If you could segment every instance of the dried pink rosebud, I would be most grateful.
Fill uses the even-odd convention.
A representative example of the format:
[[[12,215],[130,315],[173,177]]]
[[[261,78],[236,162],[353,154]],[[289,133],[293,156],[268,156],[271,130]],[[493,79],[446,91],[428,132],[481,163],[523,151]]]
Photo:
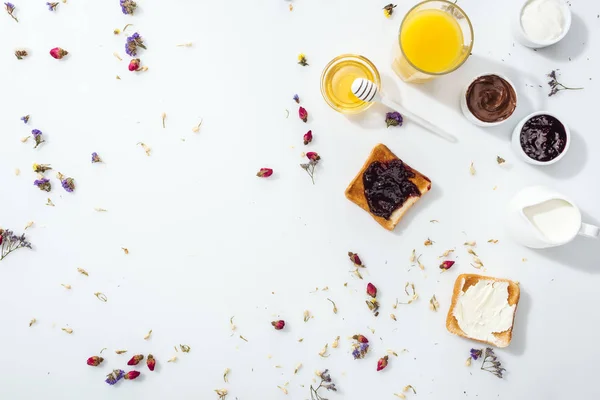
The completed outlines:
[[[151,354],[150,353],[147,357],[147,361],[146,362],[148,367],[150,371],[154,371],[156,365],[156,361],[153,355]]]
[[[369,343],[368,339],[364,336],[361,334],[357,334],[359,335],[354,335],[352,338],[360,343]]]
[[[128,372],[124,375],[124,379],[128,380],[132,380],[137,378],[141,373],[138,371],[133,370]]]
[[[387,355],[379,359],[377,363],[377,371],[380,371],[386,368],[388,364],[388,357]]]
[[[368,295],[374,298],[377,296],[377,289],[372,283],[368,283],[367,285],[367,289],[366,290]]]
[[[257,172],[256,176],[263,178],[267,178],[271,176],[273,173],[273,169],[269,168],[262,168]]]
[[[447,270],[451,268],[455,263],[455,261],[445,260],[447,261],[442,262],[439,267],[440,269]]]
[[[101,357],[97,356],[92,356],[87,359],[87,365],[92,366],[97,366],[103,362],[105,360]]]
[[[59,47],[56,47],[50,50],[50,54],[53,58],[57,59],[61,59],[69,53],[65,50]]]
[[[313,137],[312,132],[310,129],[306,134],[305,133],[303,137],[304,143],[304,145],[306,145],[312,142]]]
[[[315,152],[308,152],[307,154],[306,152],[306,156],[309,160],[313,161],[317,161],[320,160],[320,156]]]
[[[305,108],[304,108],[300,106],[299,109],[299,117],[302,121],[306,123],[307,122],[308,114],[308,113]]]
[[[127,365],[134,366],[132,365],[137,365],[140,361],[144,359],[144,355],[140,354],[136,355],[135,355],[128,361]]]
[[[285,326],[285,321],[283,320],[279,320],[277,321],[272,321],[271,323],[273,327],[277,330],[282,330]]]
[[[140,69],[141,60],[137,58],[131,60],[128,66],[129,71],[136,72],[134,71],[139,71]]]
[[[351,261],[357,266],[362,267],[363,265],[361,260],[358,254],[352,252],[348,252],[348,255]]]

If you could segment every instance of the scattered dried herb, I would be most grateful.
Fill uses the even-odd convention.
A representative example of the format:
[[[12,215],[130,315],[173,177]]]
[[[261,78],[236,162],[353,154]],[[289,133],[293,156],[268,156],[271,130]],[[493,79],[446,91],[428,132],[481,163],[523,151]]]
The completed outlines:
[[[480,349],[471,349],[470,353],[473,360],[477,360],[479,357],[483,356],[481,368],[480,369],[491,373],[497,377],[502,379],[503,374],[506,370],[502,365],[495,354],[492,348],[488,347],[484,350]]]
[[[303,141],[304,145],[307,145],[312,142],[313,139],[312,130],[309,130],[303,137]]]
[[[286,389],[284,386],[283,386],[278,385],[277,388],[279,388],[286,396],[288,393],[287,387]]]
[[[102,357],[96,356],[92,356],[87,359],[87,365],[96,367],[97,366],[101,364],[104,360]]]
[[[352,350],[353,348],[352,354],[355,359],[361,359],[365,357],[368,352],[369,348],[369,341],[365,336],[361,334],[358,334],[351,337],[356,342],[352,343]]]
[[[19,236],[15,234],[12,230],[0,228],[0,261],[7,257],[11,253],[19,249],[23,248],[27,248],[31,249],[32,247],[31,243],[26,239],[25,234]]]
[[[152,334],[152,330],[153,329],[149,330],[147,334],[145,335],[143,339],[145,340],[149,340]]]
[[[62,328],[60,329],[68,334],[72,334],[73,333],[73,329],[71,328]]]
[[[193,43],[191,42],[186,42],[188,43],[184,43],[176,45],[176,47],[192,47],[193,45]]]
[[[87,276],[89,276],[88,272],[82,268],[77,268],[77,271],[81,274]]]
[[[33,185],[37,187],[41,190],[43,191],[50,192],[51,190],[51,184],[49,180],[50,179],[44,178],[40,179],[36,179],[33,184]]]
[[[328,344],[325,344],[325,345],[318,354],[319,354],[320,357],[325,358],[329,357],[328,353],[327,355],[328,348]]]
[[[495,239],[492,239],[488,240],[488,244],[489,243],[495,244],[499,242],[499,240]]]
[[[59,47],[54,47],[56,48],[52,48],[49,53],[52,57],[59,60],[63,58],[70,53],[67,51]]]
[[[43,173],[47,171],[52,169],[50,165],[48,164],[40,164],[34,163],[32,166],[34,172],[39,173]]]
[[[415,389],[412,385],[408,385],[403,388],[403,392],[409,392],[407,391],[412,390],[414,395],[418,394],[417,393]]]
[[[225,383],[229,383],[228,379],[228,375],[230,371],[229,367],[228,369],[227,367],[224,371],[223,378]]]
[[[581,90],[585,88],[581,87],[576,87],[574,88],[565,86],[557,80],[557,71],[559,70],[553,70],[546,76],[551,79],[547,82],[551,89],[548,95],[548,97],[550,97],[558,93],[559,91],[564,90]]]
[[[129,252],[128,248],[122,247],[121,248],[126,256],[127,254],[128,256]]]
[[[439,221],[437,220],[430,220],[430,223],[439,223]]]
[[[163,129],[167,127],[166,126],[165,124],[166,118],[167,116],[165,112],[164,112],[161,114],[162,124]]]
[[[23,124],[27,124],[30,118],[30,115],[26,115],[22,117],[19,119],[25,123]]]
[[[403,122],[403,118],[401,114],[399,112],[393,111],[395,112],[390,112],[386,113],[385,119],[386,125],[389,129],[390,126],[402,126]]]
[[[501,158],[503,157],[497,156],[497,160],[496,158],[498,164],[500,165],[505,163],[505,159]]]
[[[334,340],[331,347],[333,348],[337,348],[339,345],[340,336],[337,336]]]
[[[393,15],[394,9],[397,5],[391,3],[387,5],[382,9],[386,18],[390,18]]]
[[[138,142],[137,144],[141,146],[145,152],[147,156],[150,156],[151,150],[151,148],[144,143],[142,142]]]
[[[39,130],[37,129],[33,129],[32,132],[32,136],[34,139],[35,144],[34,149],[38,147],[41,144],[45,142],[45,141],[42,137],[43,133]]]
[[[230,319],[230,327],[231,331],[235,331],[236,329],[236,327],[234,323],[233,322],[234,317],[233,315]]]
[[[307,61],[306,57],[304,53],[300,53],[297,58],[298,60],[298,64],[300,64],[302,66],[307,66],[309,65]]]
[[[191,347],[187,345],[183,344],[180,344],[179,346],[181,351],[185,353],[189,353],[191,351]]]
[[[337,315],[338,309],[334,301],[328,298],[326,299],[331,302],[333,306],[333,311],[335,315],[336,313]]]
[[[470,242],[465,242],[464,244],[465,246],[469,246],[473,247],[476,246],[476,242],[474,241],[468,241]]]
[[[57,2],[46,2],[46,4],[48,7],[49,11],[55,11],[57,7],[60,4]]]
[[[107,300],[108,300],[106,295],[100,292],[95,292],[94,294],[99,300],[103,302],[107,302]]]
[[[248,340],[244,337],[242,335],[238,336],[241,338],[239,339],[245,340],[243,341],[248,342]]]
[[[123,14],[129,15],[133,15],[137,7],[137,5],[135,1],[131,0],[120,0],[120,4]]]
[[[175,356],[171,357],[171,358],[166,361],[168,362],[176,362],[178,358],[176,357],[178,356]]]
[[[120,369],[116,369],[109,373],[109,374],[105,376],[107,377],[104,381],[110,385],[114,385],[124,377],[125,373],[126,372]]]
[[[306,153],[306,155],[307,159],[308,157],[309,162],[304,164],[300,164],[301,168],[305,170],[310,177],[314,186],[315,183],[314,178],[315,168],[321,159],[318,153],[314,152],[310,152]]]
[[[294,370],[294,374],[297,374],[301,367],[302,367],[302,363],[298,363],[295,368]]]
[[[122,354],[127,353],[127,350],[123,349],[124,350],[115,350],[115,353],[119,355]]]
[[[9,2],[5,2],[4,5],[5,5],[5,9],[8,15],[12,18],[17,22],[19,22],[17,18],[14,14],[15,9],[16,9],[15,5]]]
[[[47,202],[46,204],[47,206],[51,206],[53,207],[55,206],[53,202],[52,202],[50,198],[47,198]]]
[[[303,314],[303,318],[304,322],[308,322],[311,318],[310,312],[307,310],[305,310]]]
[[[20,60],[24,59],[27,55],[28,57],[28,52],[25,50],[16,50],[15,53],[14,53],[17,59]],[[27,117],[28,119],[28,116]]]
[[[390,318],[395,321],[397,321],[397,319],[395,315],[396,314],[391,313],[393,314],[390,314]]]
[[[139,33],[135,32],[132,36],[127,37],[125,47],[126,52],[129,56],[133,57],[137,56],[138,48],[146,49],[143,39]]]
[[[256,175],[257,177],[266,178],[270,177],[273,173],[273,169],[269,168],[260,168]]]
[[[433,311],[437,311],[439,308],[439,303],[437,300],[435,295],[433,295],[429,302],[430,304],[430,309]]]
[[[386,355],[378,360],[377,365],[377,371],[380,371],[386,368],[388,364],[389,357]]]
[[[153,372],[155,367],[156,369],[156,360],[152,354],[148,354],[148,356],[146,359],[146,365],[147,365],[149,370]]]
[[[409,283],[408,281],[405,285],[405,292],[407,296],[410,296],[408,302],[404,303],[398,303],[401,304],[410,304],[416,300],[418,299],[418,295],[416,292],[414,283]],[[412,294],[411,293],[410,295],[408,290],[410,286],[411,290]]]
[[[216,389],[215,392],[217,393],[218,397],[219,400],[225,400],[228,393],[227,389]]]
[[[330,376],[328,369],[323,370],[325,371],[315,373],[321,380],[319,384],[316,388],[311,385],[310,388],[310,392],[311,400],[328,400],[322,396],[319,392],[322,388],[328,391],[338,391]]]
[[[198,133],[200,130],[200,128],[203,122],[203,119],[201,119],[201,120],[196,126],[192,128],[192,130],[194,133]]]
[[[70,290],[72,288],[70,284],[61,284],[61,286],[62,286],[68,290]]]

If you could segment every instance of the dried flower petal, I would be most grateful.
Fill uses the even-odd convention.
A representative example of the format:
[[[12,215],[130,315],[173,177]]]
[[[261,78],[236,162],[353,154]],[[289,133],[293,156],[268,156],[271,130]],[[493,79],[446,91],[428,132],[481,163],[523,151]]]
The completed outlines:
[[[439,308],[439,303],[437,300],[435,295],[433,295],[429,302],[430,304],[430,309],[433,311],[437,311]]]
[[[29,327],[30,327],[38,321],[34,318],[29,322]]]
[[[455,263],[455,261],[447,260],[445,261],[444,261],[440,264],[439,268],[443,270],[447,270],[451,268]]]
[[[333,348],[337,348],[339,346],[339,342],[340,336],[337,336],[334,340],[331,347]]]
[[[302,121],[306,123],[307,122],[308,114],[307,110],[304,107],[300,106],[299,109],[298,113],[299,117]]]
[[[377,365],[377,371],[380,371],[386,368],[388,364],[389,357],[386,355],[378,360]]]
[[[104,359],[102,357],[96,356],[92,356],[87,359],[87,365],[92,366],[97,366],[102,363]]]
[[[328,344],[325,344],[325,345],[321,351],[319,352],[319,356],[325,358],[330,356],[326,354],[328,350]]]
[[[147,156],[150,156],[151,150],[151,148],[144,143],[142,142],[138,142],[137,144],[141,146],[145,152]]]
[[[165,122],[167,116],[165,112],[164,111],[161,115],[162,123],[162,127],[166,129]]]
[[[72,334],[73,333],[73,329],[69,328],[61,328],[61,330],[69,334]]]
[[[305,310],[303,314],[303,318],[304,322],[308,322],[310,319],[311,318],[310,313],[308,310]]]
[[[401,399],[406,399],[406,396],[402,393],[394,393],[394,397],[395,396]]]
[[[377,295],[377,289],[372,283],[368,283],[367,285],[367,289],[366,290],[367,294],[373,298],[375,298]]]
[[[260,168],[256,175],[257,177],[266,178],[270,177],[273,173],[273,169],[269,168]]]
[[[476,173],[475,167],[474,166],[474,162],[471,162],[469,170],[471,175],[475,175]]]
[[[149,340],[152,334],[152,328],[144,337],[143,339],[145,340]]]

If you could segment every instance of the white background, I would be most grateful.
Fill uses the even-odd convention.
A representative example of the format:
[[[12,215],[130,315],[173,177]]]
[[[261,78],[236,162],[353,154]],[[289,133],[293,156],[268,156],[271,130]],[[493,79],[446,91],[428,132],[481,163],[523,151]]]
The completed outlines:
[[[35,249],[15,252],[0,263],[0,398],[5,399],[212,399],[217,388],[228,388],[230,399],[286,399],[279,386],[288,382],[289,399],[307,399],[315,370],[329,368],[340,391],[329,399],[390,399],[408,383],[416,387],[418,399],[529,399],[598,398],[597,372],[598,292],[600,273],[598,242],[581,238],[562,248],[536,252],[511,243],[503,231],[503,212],[511,196],[526,185],[545,184],[573,197],[591,224],[600,222],[597,91],[600,50],[600,4],[591,0],[573,2],[573,29],[560,45],[535,52],[514,43],[509,26],[520,1],[459,0],[473,22],[476,37],[472,56],[459,71],[422,86],[406,86],[390,72],[390,54],[402,16],[415,1],[399,1],[393,19],[384,19],[381,2],[355,0],[295,1],[292,13],[286,1],[140,1],[135,17],[123,15],[117,1],[70,1],[51,14],[42,0],[17,2],[18,24],[0,12],[0,74],[3,83],[0,98],[0,225],[21,232],[28,221],[36,222],[27,232]],[[475,343],[450,335],[444,327],[453,283],[459,273],[475,272],[462,243],[474,239],[487,274],[520,281],[522,292],[511,347],[496,351],[507,371],[503,381],[464,362]],[[409,123],[400,128],[385,129],[383,108],[375,107],[357,118],[348,118],[328,108],[319,91],[320,72],[332,57],[349,52],[365,55],[378,66],[387,92],[401,90],[404,103],[456,134],[460,143],[451,145]],[[433,187],[390,234],[342,194],[375,144],[385,143],[403,160],[432,179]],[[520,117],[543,108],[560,114],[573,131],[572,147],[563,161],[542,169],[521,163],[510,150],[509,133]],[[459,91],[479,72],[503,72],[516,84],[520,102],[515,116],[503,126],[486,130],[469,125],[458,109]],[[143,366],[140,379],[110,387],[102,381],[111,368],[123,368],[132,354],[152,352],[159,362],[153,374]],[[129,73],[123,49],[126,35],[112,32],[130,22],[145,39],[148,49],[139,53],[147,73]],[[53,192],[46,194],[33,186],[32,162],[52,164]],[[545,74],[558,67],[565,84],[586,88],[548,98]],[[365,360],[352,360],[349,337],[358,332],[370,337],[372,351]],[[300,166],[302,152],[312,150],[321,154],[314,187]],[[374,318],[365,305],[365,284],[370,281],[380,289],[381,316]],[[352,277],[347,251],[359,253],[367,267],[364,282]],[[457,264],[446,274],[439,273],[437,256],[455,246]],[[394,300],[406,301],[403,289],[407,281],[415,283],[420,300],[392,311]],[[43,130],[47,142],[35,150],[19,140],[34,128]],[[54,177],[56,170],[76,179],[76,193],[67,194]],[[376,361],[390,349],[400,353],[383,372],[375,372]],[[104,348],[105,362],[98,368],[88,367],[84,361]],[[296,92],[309,113],[308,125],[297,119]],[[52,59],[47,52],[57,45],[71,52],[62,62]],[[190,344],[192,351],[167,364],[177,344]],[[414,247],[427,269],[410,268],[409,255]],[[319,358],[320,349],[339,335],[340,347]],[[270,179],[255,178],[257,169],[268,166],[276,170]],[[274,331],[269,322],[280,317],[288,321],[285,331]],[[428,300],[435,293],[441,305],[440,313],[429,311]],[[31,55],[20,62],[11,53],[25,47]],[[312,128],[314,143],[304,147],[301,136]],[[306,53],[310,67],[295,64],[299,52]],[[106,164],[90,164],[92,151],[98,152]],[[149,158],[136,143],[142,141],[153,149]],[[105,292],[109,302],[101,303],[92,293]],[[223,383],[223,369],[230,368],[230,384]],[[237,329],[232,337],[228,320],[233,315]],[[303,311],[309,309],[314,318],[304,324]],[[497,154],[508,160],[502,168],[496,164]],[[161,127],[161,112],[167,113],[166,130]],[[471,160],[477,170],[476,177],[468,174]],[[78,266],[87,269],[89,278],[77,273]],[[338,303],[337,316],[326,297]],[[298,362],[304,364],[297,376],[292,373]],[[203,118],[201,132],[190,130]],[[71,336],[60,330],[68,326],[75,330]],[[128,354],[116,355],[114,349],[129,349]],[[30,113],[28,126],[18,119]],[[191,49],[175,45],[193,41]],[[428,236],[436,244],[423,247]],[[45,206],[48,196],[57,206]],[[310,293],[328,285],[327,292]],[[142,339],[151,328],[152,339]],[[72,284],[69,292],[59,284]]]

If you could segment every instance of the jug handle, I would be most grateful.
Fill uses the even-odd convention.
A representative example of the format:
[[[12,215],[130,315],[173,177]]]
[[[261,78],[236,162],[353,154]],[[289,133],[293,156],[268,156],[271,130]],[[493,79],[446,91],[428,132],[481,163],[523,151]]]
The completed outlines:
[[[579,235],[592,238],[598,238],[600,235],[600,227],[595,226],[590,224],[582,223],[579,233]]]

